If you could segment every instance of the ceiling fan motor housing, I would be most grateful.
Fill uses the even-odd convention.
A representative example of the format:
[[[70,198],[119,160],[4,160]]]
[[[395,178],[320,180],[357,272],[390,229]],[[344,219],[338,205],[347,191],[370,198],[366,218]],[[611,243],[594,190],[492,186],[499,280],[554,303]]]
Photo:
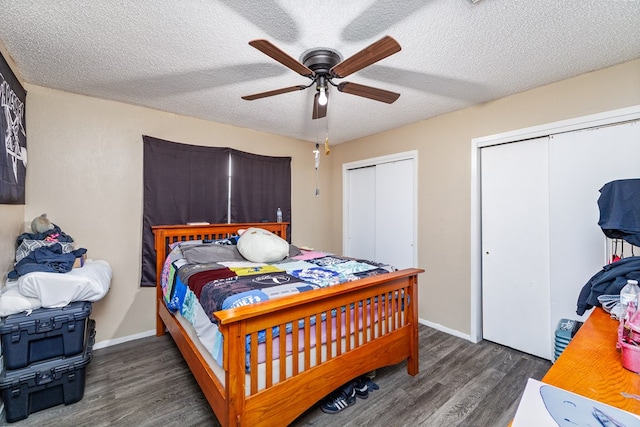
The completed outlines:
[[[314,71],[315,75],[325,75],[329,78],[331,77],[330,73],[330,69],[342,61],[342,56],[337,51],[325,48],[315,48],[304,53],[301,57],[301,61],[305,66]]]

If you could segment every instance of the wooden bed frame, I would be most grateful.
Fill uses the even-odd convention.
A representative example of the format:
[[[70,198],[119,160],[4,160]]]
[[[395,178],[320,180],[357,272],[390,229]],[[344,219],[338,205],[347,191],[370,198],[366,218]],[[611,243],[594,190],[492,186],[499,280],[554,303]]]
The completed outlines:
[[[176,241],[223,238],[253,226],[269,230],[286,239],[287,223],[239,223],[199,226],[177,225],[152,227],[155,236],[157,287],[157,336],[163,335],[166,328],[173,338],[222,426],[287,425],[324,397],[351,379],[375,369],[407,361],[407,370],[410,375],[418,374],[418,275],[425,270],[412,268],[238,308],[215,312],[224,339],[223,354],[224,384],[219,380],[182,325],[165,305],[160,284],[162,267],[167,255],[168,244]],[[331,310],[335,308],[336,336],[346,336],[339,345],[311,346],[310,331],[315,328],[316,336],[320,336],[321,322],[312,322],[319,313],[331,316]],[[285,340],[279,340],[280,360],[271,361],[272,327],[279,326],[282,331],[287,323],[292,329],[294,357],[286,358]],[[262,388],[258,388],[257,334],[261,330],[266,330],[267,349]],[[245,338],[251,335],[250,374],[245,370]],[[331,328],[327,328],[327,343],[332,342]],[[303,345],[303,350],[296,353],[297,345]],[[360,315],[354,315],[356,309]]]

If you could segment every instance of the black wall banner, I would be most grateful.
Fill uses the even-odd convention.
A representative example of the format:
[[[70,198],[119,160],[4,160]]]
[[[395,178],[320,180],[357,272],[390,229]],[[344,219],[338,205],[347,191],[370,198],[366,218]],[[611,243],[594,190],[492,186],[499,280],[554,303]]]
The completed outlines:
[[[25,204],[25,183],[27,159],[25,109],[26,92],[2,56],[0,54],[0,204]]]

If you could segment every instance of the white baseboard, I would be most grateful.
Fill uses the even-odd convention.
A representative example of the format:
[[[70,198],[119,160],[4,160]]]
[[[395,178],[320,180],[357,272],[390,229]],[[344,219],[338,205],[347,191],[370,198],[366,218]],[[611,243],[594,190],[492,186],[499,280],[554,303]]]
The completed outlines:
[[[465,339],[472,342],[470,334],[465,334],[459,331],[452,329],[446,327],[442,325],[425,320],[426,319],[419,318],[418,323],[425,325],[445,333],[461,338]]]
[[[148,337],[155,335],[156,331],[154,330],[147,331],[132,335],[115,339],[102,341],[96,343],[93,347],[94,350],[108,347],[126,342]]]

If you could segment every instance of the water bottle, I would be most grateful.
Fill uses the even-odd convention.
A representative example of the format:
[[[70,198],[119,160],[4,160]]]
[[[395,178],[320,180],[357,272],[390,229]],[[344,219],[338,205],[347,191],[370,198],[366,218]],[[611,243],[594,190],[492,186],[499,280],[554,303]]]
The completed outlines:
[[[640,293],[640,286],[638,286],[638,281],[629,279],[625,285],[620,292],[620,303],[622,307],[622,312],[623,318],[628,318],[629,303],[632,303],[632,308],[634,313],[638,306],[638,296]]]
[[[282,211],[279,207],[277,210],[276,218],[277,216],[277,222],[282,222],[283,220],[283,216]]]

